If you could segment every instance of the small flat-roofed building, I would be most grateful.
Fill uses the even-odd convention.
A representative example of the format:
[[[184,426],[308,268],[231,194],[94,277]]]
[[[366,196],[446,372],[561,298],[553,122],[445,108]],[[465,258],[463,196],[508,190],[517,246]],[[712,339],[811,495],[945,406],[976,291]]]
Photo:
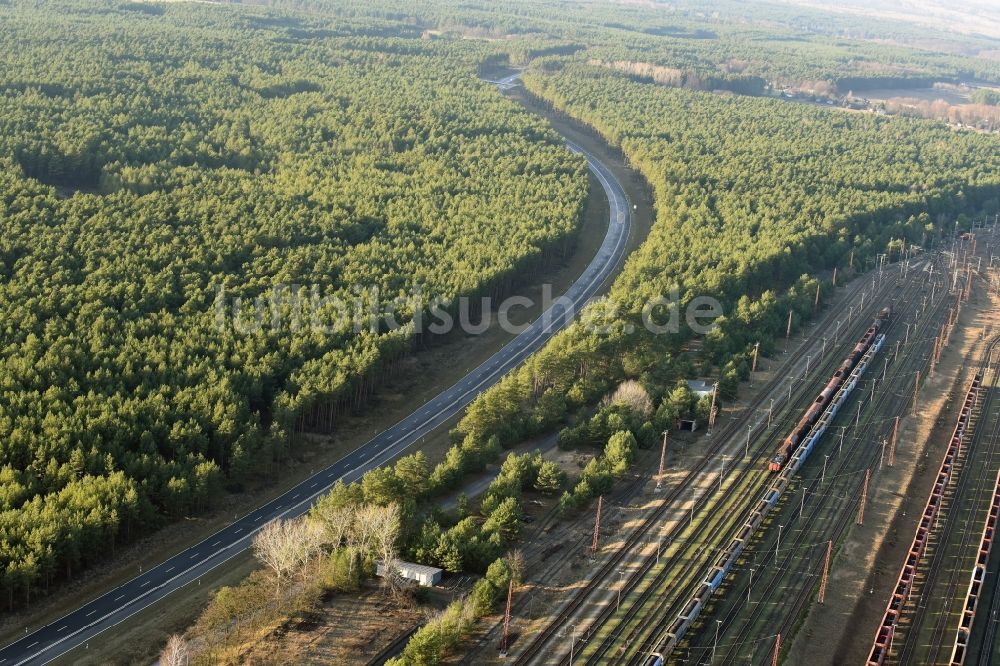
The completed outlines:
[[[700,398],[701,397],[712,395],[714,388],[713,384],[702,380],[688,380],[687,383],[689,389]]]
[[[697,430],[697,421],[694,419],[675,419],[675,429],[681,431],[689,431],[693,432]]]
[[[443,572],[441,569],[409,562],[398,561],[395,563],[401,577],[408,580],[412,580],[425,587],[432,587],[439,583]],[[376,574],[379,576],[385,576],[385,568],[383,562],[376,562]]]

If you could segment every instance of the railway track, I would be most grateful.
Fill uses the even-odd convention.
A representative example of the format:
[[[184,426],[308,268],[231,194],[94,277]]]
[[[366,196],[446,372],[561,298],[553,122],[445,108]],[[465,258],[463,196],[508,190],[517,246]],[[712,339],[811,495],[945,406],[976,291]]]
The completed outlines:
[[[861,469],[855,470],[849,475],[845,474],[845,470],[848,465],[856,465],[856,449],[868,441],[873,424],[871,420],[871,414],[877,413],[877,409],[889,399],[889,395],[884,391],[877,394],[878,402],[873,409],[869,409],[861,428],[853,428],[852,437],[847,441],[848,445],[847,455],[838,455],[834,457],[835,462],[833,470],[828,470],[826,475],[828,488],[838,486],[837,480],[841,479],[839,485],[843,486],[846,480],[851,476],[851,484],[855,482]],[[655,632],[648,632],[653,638],[637,647],[632,654],[632,663],[641,663],[643,656],[654,650],[658,644],[658,636],[662,637],[676,616],[669,614],[657,625]],[[770,547],[758,548],[765,537],[761,536],[757,539],[736,564],[736,570],[756,568],[761,561],[758,553],[762,552],[764,556],[763,564],[767,566],[772,551]],[[872,382],[882,383],[876,362],[870,371],[873,375],[866,385],[862,385],[854,396],[848,401],[851,405],[845,405],[842,414],[846,413],[849,417],[854,405],[859,402],[864,402],[870,406],[872,402],[871,397],[865,395]],[[796,533],[786,533],[781,550],[786,553],[786,558],[792,556],[801,546],[804,530],[800,530],[798,538],[792,542],[789,548],[789,537],[793,537]],[[771,514],[765,522],[764,526],[772,525],[782,519],[778,517],[780,513],[784,512],[788,504],[793,503],[793,498],[789,496],[779,506],[779,511]],[[908,307],[920,296],[919,285],[911,285],[901,299]],[[898,375],[907,373],[907,357],[904,353],[904,362],[902,368],[893,364],[893,374],[887,376],[886,381],[891,384]],[[810,517],[801,524],[809,524],[818,518],[818,512],[823,505],[813,501],[810,505]],[[886,343],[883,353],[884,356],[895,355],[891,343]],[[724,626],[728,630],[733,619],[732,613],[726,618]],[[747,561],[752,555],[755,559],[752,567],[747,565]],[[753,499],[757,498],[756,494],[747,493],[746,489],[741,489],[741,493],[748,494]],[[748,626],[738,641],[743,641],[749,628]],[[769,593],[766,587],[767,579],[758,582],[765,584],[764,593]],[[815,488],[818,480],[813,480],[809,487]],[[794,502],[801,509],[805,503]],[[900,324],[892,324],[896,330],[900,329]],[[787,520],[783,522],[791,526],[794,522]],[[832,498],[837,493],[826,493]],[[787,560],[780,566],[788,567]],[[888,369],[888,365],[883,365],[883,369]],[[735,598],[743,598],[741,593]],[[847,428],[842,426],[842,433]],[[770,535],[769,531],[762,534]],[[892,327],[886,332],[892,332]],[[907,307],[901,308],[905,312]],[[763,604],[756,607],[762,608]],[[697,579],[696,584],[701,582]],[[799,487],[804,484],[800,482]]]
[[[946,572],[948,596],[947,611],[936,615],[932,632],[930,656],[932,663],[937,663],[945,646],[945,635],[954,625],[954,605],[957,599],[960,585],[959,575],[964,569],[955,566],[950,572]],[[979,511],[972,511],[968,520],[959,528],[960,540],[958,550],[960,559],[967,559],[975,530],[972,518]],[[985,468],[994,468],[997,455],[997,436],[1000,432],[1000,420],[994,419],[990,434],[986,440],[987,446]],[[960,475],[959,486],[953,494],[952,506],[960,502],[959,498],[965,495],[969,488],[969,478],[965,471],[973,472],[964,465]],[[974,453],[972,449],[983,444],[983,430],[977,427],[974,432],[973,438],[966,450],[966,463]],[[972,491],[974,496],[972,506],[979,508],[988,491],[980,482]],[[994,391],[992,387],[986,391],[984,402],[981,408],[981,414],[988,414],[995,399]],[[933,573],[928,577],[927,583],[942,575],[941,566],[942,558],[936,556],[932,562]],[[946,544],[957,523],[952,515],[946,522],[946,531],[941,540],[941,544]],[[901,658],[899,663],[910,663],[910,658]],[[926,603],[921,610],[926,617]],[[995,386],[996,379],[995,374],[991,386]]]
[[[970,645],[971,633],[976,625],[976,615],[979,608],[979,601],[986,598],[985,592],[993,541],[997,527],[997,520],[1000,515],[1000,470],[998,472],[992,493],[992,498],[986,518],[983,522],[983,529],[976,561],[971,573],[966,595],[963,600],[961,617],[955,637],[950,661],[952,665],[962,666],[974,645]],[[982,638],[980,647],[985,647],[988,653],[992,652],[992,643],[995,637],[994,622],[987,618],[985,632]],[[981,651],[978,662],[982,660],[983,655]],[[979,626],[985,621],[980,619]]]
[[[998,613],[1000,613],[1000,581],[996,580],[998,554],[1000,554],[1000,549],[994,548],[990,558],[986,573],[993,573],[992,590],[990,594],[990,603],[988,613],[978,618],[979,624],[984,625],[981,638],[978,642],[978,656],[976,660],[977,666],[988,666],[992,663],[996,663],[993,658],[995,650],[998,620]],[[976,627],[974,623],[973,632]]]
[[[785,379],[777,373],[748,410],[728,424],[705,457],[668,496],[666,501],[629,537],[624,547],[606,561],[584,590],[570,601],[559,614],[520,654],[516,663],[527,663],[538,656],[542,648],[585,602],[590,593],[600,586],[616,572],[625,555],[644,543],[651,528],[657,524],[671,506],[675,504],[724,447],[726,440],[742,434],[746,426],[760,407]],[[660,553],[648,554],[624,583],[620,594],[625,598],[645,580],[647,575],[655,566],[661,573],[683,562],[689,568],[697,565],[697,557],[686,558],[679,554],[668,554],[666,564],[671,566],[660,566]],[[725,481],[729,488],[745,479],[754,467],[755,459],[772,451],[770,437],[758,438],[754,442],[753,454],[742,468],[735,464],[737,478]],[[853,317],[847,329],[842,335],[843,340],[852,341],[852,330],[867,326],[869,315],[881,301],[882,296],[872,298],[867,291],[869,297],[868,308]],[[612,605],[606,605],[580,639],[585,643],[616,610]],[[833,359],[839,360],[833,345],[822,362],[810,368],[816,378],[826,381],[825,370],[832,367]],[[799,393],[791,406],[786,400],[781,406],[782,412],[793,412],[810,399],[812,387],[809,382],[803,382],[808,390]],[[715,502],[718,493],[705,492],[696,502],[702,506],[690,506],[691,521],[688,526],[694,523],[693,516],[696,509],[704,510],[710,502]],[[806,354],[807,348],[803,345],[792,357],[786,360],[784,367],[795,367]],[[779,418],[772,421],[770,428],[761,428],[764,432],[774,434],[784,428],[784,419],[779,411]],[[820,327],[830,328],[838,313],[832,310],[821,320]],[[887,292],[895,276],[895,271],[888,271],[881,292]],[[697,528],[702,533],[711,526],[700,519]],[[855,295],[867,286],[865,280],[859,280],[860,286],[855,288]],[[679,543],[675,540],[671,543],[675,546]]]
[[[975,554],[970,549],[978,532],[974,518],[992,493],[993,487],[989,482],[996,474],[997,461],[1000,457],[1000,413],[997,409],[997,384],[999,379],[996,365],[991,363],[992,357],[1000,348],[1000,336],[990,342],[980,368],[984,381],[979,413],[987,417],[977,419],[969,442],[964,448],[953,488],[945,496],[947,504],[942,507],[943,523],[931,536],[932,555],[921,585],[921,592],[910,616],[912,620],[903,632],[903,640],[895,642],[896,655],[890,651],[888,661],[901,663],[942,663],[942,650],[949,650],[953,641],[946,641],[946,634],[957,626],[957,614],[961,612],[960,603],[964,596],[959,592],[965,578],[960,575],[972,567],[952,566],[948,571],[941,571],[945,558],[956,556],[959,563],[974,560]],[[954,510],[960,506],[964,521]]]
[[[973,378],[959,408],[958,417],[923,509],[918,518],[918,522],[901,570],[887,604],[866,661],[869,666],[878,666],[883,664],[889,651],[903,611],[915,583],[917,566],[921,564],[926,550],[929,533],[938,520],[944,489],[949,483],[957,464],[962,443],[969,431],[973,413],[977,408],[981,386],[982,375],[976,374]]]
[[[698,475],[706,470],[713,458],[724,446],[728,438],[740,433],[754,415],[758,414],[766,398],[784,379],[779,373],[767,383],[755,401],[736,419],[730,422],[719,432],[710,449],[695,468],[668,495],[663,503],[644,521],[642,525],[627,538],[625,546],[614,553],[590,580],[582,595],[577,595],[569,607],[562,610],[556,622],[549,625],[518,657],[517,663],[522,663],[538,654],[542,643],[554,634],[557,625],[568,617],[585,602],[587,592],[598,588],[600,582],[606,580],[614,571],[628,551],[637,544],[641,543],[648,532],[663,515],[669,506],[684,493]],[[786,360],[783,367],[793,366],[806,356],[804,346]],[[821,321],[821,326],[828,326],[834,322],[836,312],[828,312]],[[864,287],[863,283],[855,287],[855,294]]]
[[[526,564],[534,579],[545,580],[552,574],[563,569],[570,560],[584,551],[591,543],[591,533],[585,529],[579,530],[575,536],[571,534],[554,545],[547,533],[561,521],[557,506],[553,506],[538,523],[536,527],[524,540],[526,544],[521,550],[525,557]],[[649,474],[635,474],[626,485],[615,489],[604,504],[605,517],[612,510],[627,508],[641,491],[650,478]],[[502,633],[503,622],[501,621],[486,629],[464,656],[467,661],[498,646]],[[535,604],[539,595],[545,592],[544,587],[514,597],[511,608],[512,617],[521,615]]]
[[[722,663],[757,662],[770,658],[775,634],[789,635],[811,601],[818,584],[828,544],[840,544],[857,514],[865,471],[871,475],[871,487],[878,483],[885,461],[883,449],[878,443],[886,440],[891,432],[894,419],[907,406],[906,401],[897,400],[893,411],[891,403],[911,386],[915,372],[928,362],[930,356],[908,353],[894,363],[878,393],[858,396],[867,408],[852,435],[847,451],[830,455],[835,464],[824,473],[816,469],[816,458],[805,467],[798,488],[822,489],[810,493],[811,502],[796,503],[793,496],[786,497],[785,505],[771,523],[781,521],[790,528],[779,550],[772,531],[763,535],[755,546],[755,563],[743,562],[727,592],[728,603],[720,602],[722,618],[717,626],[723,638]],[[715,640],[705,628],[693,641],[696,653],[703,656],[712,652]],[[922,322],[922,334],[930,331],[943,305],[939,304]],[[741,576],[751,567],[758,573],[757,578]],[[751,592],[756,592],[756,599],[748,604],[741,600],[750,598]]]

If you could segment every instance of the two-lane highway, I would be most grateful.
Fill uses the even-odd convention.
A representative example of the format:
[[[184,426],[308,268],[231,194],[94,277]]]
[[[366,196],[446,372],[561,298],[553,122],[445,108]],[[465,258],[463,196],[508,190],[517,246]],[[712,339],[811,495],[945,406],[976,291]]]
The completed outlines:
[[[366,472],[392,459],[465,408],[479,393],[493,385],[567,325],[613,273],[624,257],[631,226],[630,208],[624,190],[609,169],[580,147],[567,141],[570,149],[586,157],[590,171],[600,183],[609,201],[610,221],[604,242],[585,270],[561,297],[533,323],[501,349],[455,384],[442,392],[411,414],[329,467],[312,476],[277,498],[168,560],[0,650],[0,666],[37,665],[47,663],[120,623],[223,564],[249,547],[255,533],[271,519],[301,515],[307,511],[315,498],[339,480],[353,482]],[[498,83],[503,89],[517,78],[516,74]]]

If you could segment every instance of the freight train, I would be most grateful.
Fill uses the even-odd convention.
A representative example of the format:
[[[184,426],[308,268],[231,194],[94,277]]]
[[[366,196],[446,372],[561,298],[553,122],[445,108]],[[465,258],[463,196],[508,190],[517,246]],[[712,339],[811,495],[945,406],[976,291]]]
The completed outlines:
[[[874,342],[880,329],[891,317],[892,311],[891,307],[884,307],[866,332],[855,346],[850,355],[843,361],[826,386],[816,398],[787,437],[781,443],[768,464],[768,469],[775,472],[780,471],[791,457],[799,444],[806,436],[829,405],[831,401],[861,359]]]
[[[665,657],[676,647],[730,571],[757,530],[761,527],[767,514],[772,510],[798,470],[808,457],[813,447],[825,431],[828,423],[847,399],[885,340],[885,335],[878,332],[892,316],[891,308],[884,308],[844,362],[819,397],[780,448],[771,464],[777,463],[779,472],[726,548],[715,557],[705,578],[678,616],[669,626],[664,641],[657,650],[646,654],[644,665],[659,666],[664,663]],[[797,443],[788,449],[788,440],[792,440]]]

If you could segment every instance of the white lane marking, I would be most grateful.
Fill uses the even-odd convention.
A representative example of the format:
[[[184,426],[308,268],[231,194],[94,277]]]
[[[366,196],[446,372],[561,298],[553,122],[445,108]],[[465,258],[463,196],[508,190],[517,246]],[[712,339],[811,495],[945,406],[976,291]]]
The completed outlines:
[[[173,566],[168,569],[167,569],[165,573],[169,573],[170,571],[174,570],[175,566],[174,568]]]
[[[236,528],[235,533],[237,533],[241,532],[243,528],[242,527],[237,529]]]
[[[96,613],[96,609],[95,609],[86,614],[86,617],[89,617],[95,614]]]
[[[194,558],[199,556],[199,553],[196,552],[189,556],[189,559],[194,559]]]
[[[63,626],[57,629],[57,632],[60,632],[66,629],[67,627],[67,625],[63,625]]]
[[[217,542],[213,543],[211,547],[215,547],[221,544],[221,540],[219,541],[215,541]]]
[[[576,309],[590,301],[597,288],[609,277],[616,266],[621,263],[621,255],[613,265],[602,261],[598,267],[598,258],[617,251],[627,243],[628,236],[622,233],[616,234],[617,238],[610,233],[605,237],[600,253],[585,270],[580,279],[594,275],[587,285],[579,287],[577,296],[569,296],[570,292],[580,285],[579,279],[566,291]],[[537,348],[546,341],[544,335],[556,332],[573,321],[563,315],[537,328],[533,324],[525,333],[531,333],[532,339],[520,339],[514,349],[505,346],[504,350],[516,352],[505,357],[501,364],[502,369],[514,368],[522,362],[529,355],[516,348],[522,344],[526,345],[524,352],[529,352],[531,348]],[[470,375],[482,373],[480,377],[473,376],[469,382],[463,381],[452,387],[460,390],[467,384],[476,383],[436,411],[435,418],[442,416],[448,410],[457,406],[461,409],[460,404],[474,392],[496,378],[498,371],[482,372],[489,370],[486,361],[478,367]],[[383,463],[378,461],[387,453],[389,458],[398,453],[395,449],[401,446],[400,450],[407,448],[419,438],[420,434],[412,433],[413,436],[405,437],[385,450],[377,451],[367,462],[377,466]],[[605,188],[610,188],[610,185],[602,172],[595,165],[587,154],[587,163]],[[618,194],[610,190],[609,197],[614,203],[616,209],[620,206]],[[77,630],[66,638],[56,641],[56,645],[78,634],[82,630]],[[344,478],[358,470],[356,468],[338,478]],[[359,447],[358,451],[362,450],[373,442],[371,441]],[[242,533],[243,527],[235,529],[235,533]],[[332,470],[326,475],[332,477],[336,475]],[[149,592],[141,594],[140,598],[145,597]],[[225,562],[235,556],[235,551]],[[603,247],[612,243],[614,247]],[[141,585],[148,586],[149,580]],[[48,646],[43,652],[54,646]]]
[[[566,316],[561,316],[552,321],[552,316],[545,319],[546,323],[539,327],[532,326],[521,335],[530,334],[532,338],[517,338],[496,354],[502,355],[513,350],[513,354],[505,355],[502,368],[513,368],[520,364],[530,353],[530,349],[545,342],[544,335],[556,332],[570,323]],[[612,265],[604,261],[598,266],[598,258],[594,259],[585,271],[583,276],[592,275],[596,276],[586,285],[580,288],[578,294],[569,297],[575,309],[588,301],[593,293],[604,281],[621,261],[621,256]],[[468,374],[476,383],[438,409],[434,418],[444,415],[449,410],[457,406],[461,409],[461,403],[476,391],[487,385],[498,375],[498,371],[480,372],[487,369],[489,359]],[[615,237],[608,233],[601,248],[610,241],[615,246],[602,251],[601,255],[618,253],[627,242],[628,236],[622,232]],[[614,203],[615,211],[621,208],[618,196],[600,169],[592,168]],[[376,467],[396,453],[393,446],[378,452],[368,461],[372,467]],[[398,442],[405,448],[417,440],[421,434],[412,432],[412,436]],[[568,295],[579,283],[574,283],[564,295]],[[588,165],[594,166],[588,155]],[[520,349],[521,345],[525,345],[525,350]],[[354,468],[348,475],[358,470]],[[362,446],[368,446],[373,440]],[[463,380],[459,385],[467,383]],[[408,418],[414,417],[415,413]]]
[[[37,641],[28,646],[28,649],[30,649],[34,647],[34,646],[39,644],[38,643]]]
[[[120,595],[113,600],[116,601],[116,602],[124,598],[125,595]]]

